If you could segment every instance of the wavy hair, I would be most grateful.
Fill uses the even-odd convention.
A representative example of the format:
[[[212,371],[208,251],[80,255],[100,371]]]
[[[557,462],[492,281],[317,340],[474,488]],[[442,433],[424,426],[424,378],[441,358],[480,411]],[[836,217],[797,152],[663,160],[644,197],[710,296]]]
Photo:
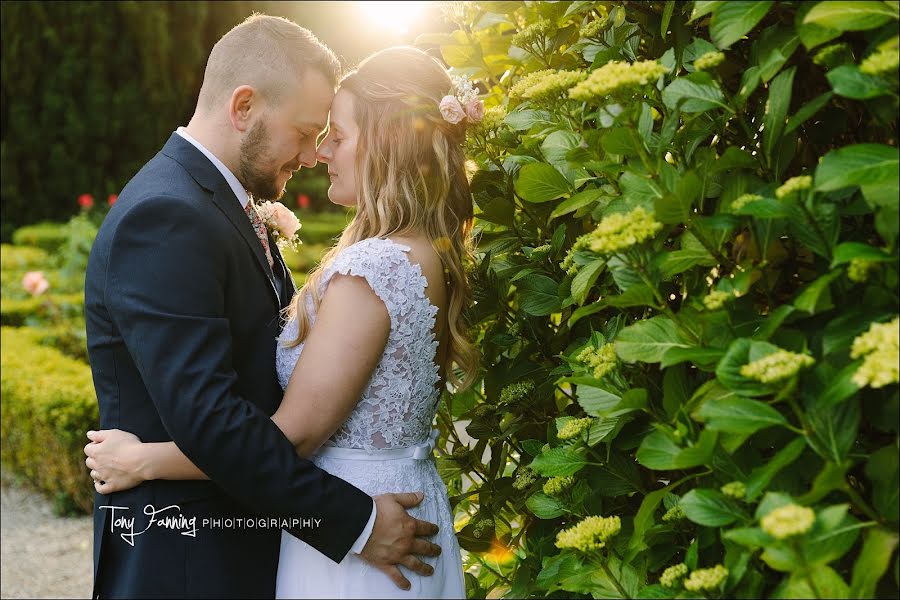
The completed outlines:
[[[448,302],[447,314],[448,348],[441,369],[443,379],[459,390],[472,384],[478,368],[477,352],[469,339],[464,313],[473,295],[465,272],[472,259],[473,204],[464,165],[465,159],[461,145],[465,136],[465,123],[451,124],[443,119],[438,108],[442,97],[450,93],[452,82],[446,70],[435,58],[413,47],[396,47],[380,51],[367,58],[341,80],[340,88],[354,97],[354,115],[360,132],[357,145],[356,168],[357,209],[354,218],[306,281],[287,311],[298,319],[299,335],[288,346],[296,346],[305,339],[311,326],[309,314],[303,308],[311,304],[317,310],[321,300],[318,288],[324,271],[342,250],[363,239],[420,232],[426,235],[442,262],[446,279]]]

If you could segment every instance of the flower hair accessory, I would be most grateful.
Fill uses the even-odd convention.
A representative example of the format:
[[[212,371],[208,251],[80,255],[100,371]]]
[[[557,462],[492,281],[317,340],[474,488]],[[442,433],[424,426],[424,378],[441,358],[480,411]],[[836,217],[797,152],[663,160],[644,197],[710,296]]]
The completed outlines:
[[[442,98],[439,107],[443,119],[452,124],[457,124],[465,120],[471,123],[476,123],[481,121],[484,115],[484,103],[476,97],[478,93],[471,81],[462,76],[450,76],[453,83],[450,93]]]
[[[256,203],[256,209],[262,221],[274,237],[279,249],[283,250],[288,247],[296,251],[298,246],[302,243],[297,233],[301,227],[301,223],[293,212],[279,202],[264,201]]]

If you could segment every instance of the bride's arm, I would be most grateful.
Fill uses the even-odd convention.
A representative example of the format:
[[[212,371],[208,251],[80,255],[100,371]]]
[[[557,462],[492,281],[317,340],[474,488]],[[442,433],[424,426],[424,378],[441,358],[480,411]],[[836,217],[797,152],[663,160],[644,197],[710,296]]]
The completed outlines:
[[[343,423],[352,411],[381,357],[390,332],[390,318],[384,304],[361,277],[338,275],[333,277],[320,305],[316,321],[304,343],[304,350],[292,374],[282,402],[272,419],[294,445],[301,456],[308,457]],[[125,490],[152,479],[183,480],[209,479],[206,475],[181,452],[174,442],[142,443],[135,435],[119,430],[88,431],[90,442],[85,448],[86,464],[92,471],[96,489],[103,493]]]

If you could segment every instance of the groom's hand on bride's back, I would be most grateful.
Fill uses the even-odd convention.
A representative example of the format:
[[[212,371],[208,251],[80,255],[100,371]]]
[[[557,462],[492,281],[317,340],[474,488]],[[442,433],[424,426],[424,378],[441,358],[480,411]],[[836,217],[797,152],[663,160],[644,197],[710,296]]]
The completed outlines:
[[[360,554],[362,558],[388,575],[399,588],[406,590],[410,588],[410,583],[399,570],[398,565],[402,565],[421,575],[430,575],[434,572],[432,567],[420,560],[417,556],[438,556],[441,552],[440,546],[421,538],[437,535],[438,525],[409,516],[405,510],[419,504],[425,496],[420,493],[399,493],[375,496],[374,500],[377,507],[376,518],[370,538]]]

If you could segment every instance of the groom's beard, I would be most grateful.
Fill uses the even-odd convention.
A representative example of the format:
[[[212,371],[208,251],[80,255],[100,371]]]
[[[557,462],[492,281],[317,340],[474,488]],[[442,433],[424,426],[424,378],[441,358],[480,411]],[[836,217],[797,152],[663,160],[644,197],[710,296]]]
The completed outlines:
[[[242,184],[254,199],[261,200],[276,201],[284,194],[284,188],[278,189],[277,182],[279,171],[271,172],[267,171],[263,165],[270,164],[267,160],[266,147],[267,129],[263,121],[259,121],[251,128],[246,137],[241,143],[239,161],[239,173]]]

